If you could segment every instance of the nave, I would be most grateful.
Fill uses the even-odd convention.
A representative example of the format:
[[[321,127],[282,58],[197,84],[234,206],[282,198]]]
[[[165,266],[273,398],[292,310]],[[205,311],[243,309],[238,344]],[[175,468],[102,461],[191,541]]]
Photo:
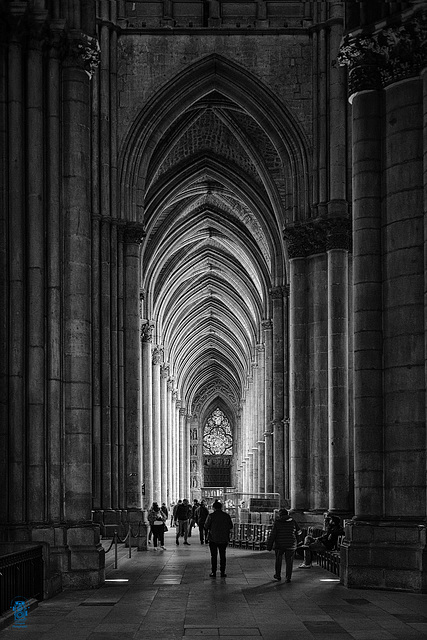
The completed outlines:
[[[291,584],[273,581],[274,553],[227,548],[227,578],[209,578],[210,566],[209,547],[200,545],[197,528],[190,539],[191,547],[176,546],[173,529],[166,533],[166,551],[132,552],[132,557],[128,559],[128,550],[122,546],[119,552],[118,569],[114,569],[113,549],[106,556],[106,583],[98,589],[90,590],[66,591],[51,599],[42,602],[28,615],[26,628],[22,635],[29,640],[173,640],[201,637],[228,639],[293,640],[407,640],[427,637],[426,595],[409,593],[348,589],[339,584],[334,575],[314,565],[310,571],[298,570],[299,560],[295,559]],[[1,639],[14,638],[19,631],[11,626],[0,632]],[[103,540],[103,547],[108,550],[111,541]]]

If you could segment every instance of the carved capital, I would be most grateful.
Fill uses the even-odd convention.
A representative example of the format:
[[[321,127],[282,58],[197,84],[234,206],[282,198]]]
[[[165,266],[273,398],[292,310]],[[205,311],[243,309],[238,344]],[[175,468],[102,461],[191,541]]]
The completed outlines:
[[[163,350],[160,348],[156,347],[153,349],[152,356],[152,364],[155,365],[160,365],[162,361],[163,357]]]
[[[284,236],[288,244],[288,254],[290,259],[295,258],[299,258],[324,252],[330,249],[337,248],[350,249],[351,239],[351,225],[349,217],[330,217],[332,218],[320,217],[322,218],[311,219],[304,222],[300,222],[287,226],[284,230]]]
[[[370,89],[379,89],[400,80],[416,76],[427,66],[427,11],[421,11],[406,22],[394,24],[375,32],[366,30],[357,34],[347,34],[343,39],[337,61],[342,66],[347,66],[349,71],[349,91],[350,101],[354,94],[360,91]]]
[[[127,243],[131,243],[140,244],[145,236],[146,234],[144,224],[133,223],[125,225],[122,229],[122,235],[123,241]]]
[[[186,415],[186,409],[181,407],[179,410],[179,414],[181,417],[185,417]]]
[[[174,380],[173,378],[169,378],[167,382],[167,390],[172,393],[174,388]]]
[[[61,45],[61,53],[65,66],[77,66],[82,68],[91,80],[100,62],[100,48],[98,40],[80,31],[72,30],[63,36]]]
[[[269,292],[273,300],[276,299],[282,299],[285,291],[285,288],[282,286],[278,286],[270,289]]]
[[[148,322],[141,324],[141,338],[142,342],[152,342],[154,326]]]
[[[264,343],[258,343],[256,346],[256,348],[259,353],[263,353],[265,351],[265,347]]]
[[[272,320],[268,319],[269,320],[263,320],[261,324],[264,331],[272,331],[273,327],[273,325]]]
[[[169,366],[164,364],[162,365],[161,366],[161,378],[166,379],[169,377]]]

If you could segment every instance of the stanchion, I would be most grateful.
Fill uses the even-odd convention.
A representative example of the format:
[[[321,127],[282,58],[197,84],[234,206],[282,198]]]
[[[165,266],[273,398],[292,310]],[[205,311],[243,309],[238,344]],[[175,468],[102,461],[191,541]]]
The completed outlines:
[[[128,558],[131,558],[131,525],[129,522],[128,533],[128,545],[129,543],[128,552]]]

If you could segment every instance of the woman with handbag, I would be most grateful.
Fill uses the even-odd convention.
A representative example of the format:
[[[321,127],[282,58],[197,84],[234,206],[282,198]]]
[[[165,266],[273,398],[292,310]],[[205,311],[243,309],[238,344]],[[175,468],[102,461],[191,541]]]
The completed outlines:
[[[164,512],[160,508],[157,502],[153,502],[152,506],[148,513],[148,518],[151,528],[153,539],[153,546],[156,551],[158,548],[158,542],[162,550],[166,550],[164,544],[165,521],[166,519]]]

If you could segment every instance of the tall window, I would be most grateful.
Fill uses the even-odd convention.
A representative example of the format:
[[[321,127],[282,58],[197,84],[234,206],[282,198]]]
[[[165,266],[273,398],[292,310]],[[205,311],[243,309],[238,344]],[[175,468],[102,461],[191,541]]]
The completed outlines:
[[[231,426],[225,414],[217,407],[212,413],[205,424],[203,435],[203,454],[208,456],[215,455],[232,455],[232,448],[233,442]]]

